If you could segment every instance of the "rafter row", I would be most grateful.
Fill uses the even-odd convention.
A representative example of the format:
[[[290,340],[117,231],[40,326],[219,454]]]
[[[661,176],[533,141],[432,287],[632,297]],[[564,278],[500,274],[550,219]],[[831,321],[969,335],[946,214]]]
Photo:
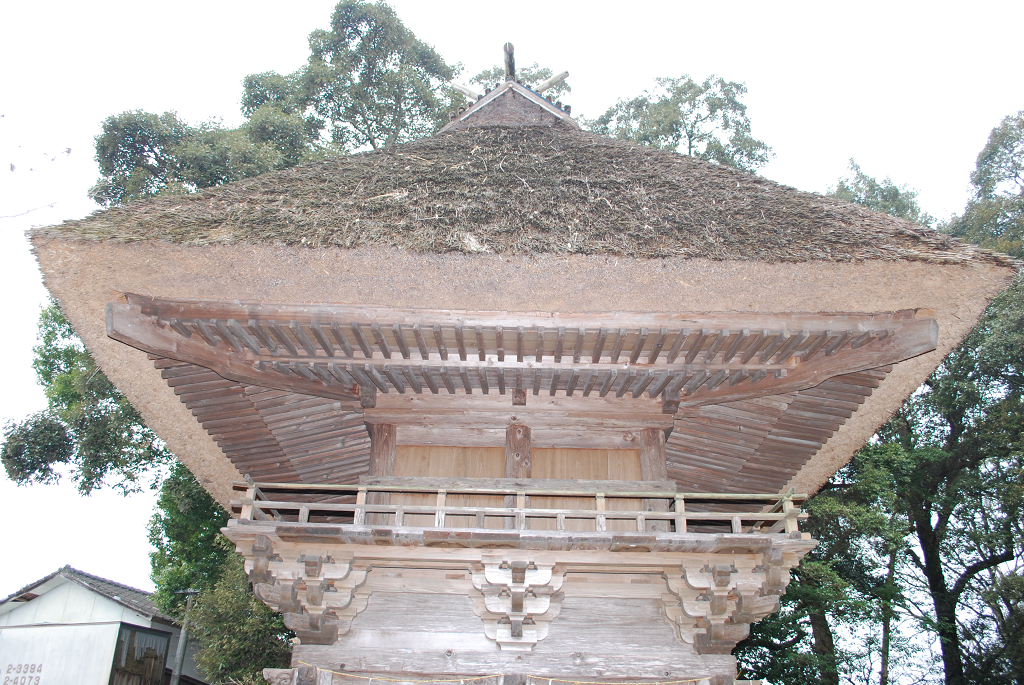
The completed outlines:
[[[734,386],[745,381],[755,384],[767,377],[786,378],[787,369],[766,370],[685,368],[681,370],[651,371],[633,368],[604,370],[496,368],[490,367],[403,365],[349,363],[259,362],[261,370],[271,369],[285,377],[295,376],[302,379],[347,387],[355,384],[367,390],[378,390],[383,393],[395,392],[466,394],[480,393],[505,395],[520,391],[537,395],[592,396],[639,397],[645,392],[653,399],[664,393],[668,396],[691,395],[702,388],[713,390],[722,385]]]
[[[780,366],[813,359],[817,355],[831,356],[849,345],[852,350],[893,334],[895,327],[874,329],[812,330],[690,329],[606,327],[549,330],[541,325],[533,328],[476,325],[471,330],[459,325],[417,324],[406,327],[399,323],[321,322],[300,323],[296,321],[193,319],[171,318],[165,323],[181,337],[202,339],[210,347],[224,347],[248,358],[305,359],[311,358],[385,361],[395,359],[441,362],[445,361],[556,366],[566,364],[640,364],[666,367],[677,364]]]
[[[341,317],[328,321],[324,312],[285,306],[248,307],[237,303],[166,303],[130,295],[128,304],[108,305],[108,335],[145,351],[205,366],[231,381],[363,403],[360,394],[380,392],[514,394],[518,404],[530,393],[636,398],[645,393],[671,403],[681,401],[701,404],[797,390],[815,385],[831,376],[900,361],[935,348],[938,327],[932,318],[917,318],[915,313],[742,315],[733,313],[692,315],[636,314],[632,324],[616,313],[606,315],[615,325],[544,326],[522,315],[504,314],[503,324],[493,314],[473,314],[478,322],[466,326],[450,312],[351,308],[327,313]],[[585,323],[578,317],[563,317],[555,323]],[[686,322],[696,327],[671,328],[670,323]],[[371,314],[389,315],[389,319],[365,320]]]

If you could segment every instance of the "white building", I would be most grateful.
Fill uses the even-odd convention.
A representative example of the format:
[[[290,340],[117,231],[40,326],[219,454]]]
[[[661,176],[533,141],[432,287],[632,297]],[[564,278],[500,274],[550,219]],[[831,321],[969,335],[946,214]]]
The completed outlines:
[[[21,589],[0,602],[0,676],[6,685],[162,685],[169,681],[180,632],[179,626],[173,619],[159,612],[149,593],[66,567]],[[197,646],[189,642],[181,682],[190,685],[206,682],[195,666],[194,656]]]

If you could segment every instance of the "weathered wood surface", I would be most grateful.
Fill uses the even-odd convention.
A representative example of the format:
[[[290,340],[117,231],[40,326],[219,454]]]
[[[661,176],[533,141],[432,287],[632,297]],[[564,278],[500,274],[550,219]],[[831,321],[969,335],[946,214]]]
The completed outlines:
[[[575,392],[581,372],[588,375],[582,393],[618,397],[663,394],[672,401],[682,391],[681,405],[699,405],[794,391],[817,385],[829,377],[893,363],[934,349],[938,335],[935,320],[908,312],[868,315],[699,315],[694,321],[680,315],[634,315],[634,319],[672,322],[670,326],[608,325],[623,314],[593,315],[586,320],[557,317],[547,321],[577,325],[554,326],[556,334],[545,337],[545,324],[515,325],[523,316],[482,313],[465,312],[466,319],[442,326],[437,320],[451,317],[451,312],[421,312],[414,326],[432,328],[434,347],[420,335],[415,341],[420,358],[414,360],[411,345],[397,311],[378,308],[331,308],[327,311],[292,306],[242,305],[236,303],[164,302],[129,295],[129,304],[108,304],[108,336],[149,352],[203,365],[232,380],[350,400],[358,396],[357,388],[438,393],[442,385],[449,394],[504,393],[532,384],[532,395]],[[516,356],[507,358],[498,337],[503,330],[516,330]],[[471,358],[464,329],[474,327],[477,358]],[[394,315],[388,320],[359,321],[370,313]],[[724,327],[723,322],[746,316],[746,326]],[[347,343],[346,328],[355,339],[364,361],[356,359],[356,346]],[[185,315],[215,313],[229,318],[189,318]],[[292,317],[286,327],[267,316]],[[561,354],[571,342],[574,355]],[[837,326],[820,329],[812,326],[823,323]],[[662,354],[669,339],[674,339],[667,354]],[[447,352],[458,350],[457,362]],[[337,350],[327,331],[342,348]]]
[[[315,536],[311,532],[345,527],[232,522],[225,531],[247,558],[246,566],[259,594],[274,608],[285,612],[286,624],[298,626],[305,663],[356,666],[360,671],[478,673],[491,672],[624,677],[690,677],[717,672],[711,666],[733,667],[729,651],[746,632],[746,624],[778,609],[778,595],[784,591],[792,568],[815,543],[800,535],[598,534],[487,531],[489,538],[532,540],[572,537],[575,542],[557,549],[532,546],[493,548],[389,544],[368,526],[361,540],[356,533]],[[313,623],[327,605],[338,606],[337,616]],[[332,595],[309,591],[326,583],[338,588]],[[521,634],[509,631],[509,621],[521,623]],[[618,540],[618,547],[600,544],[601,539]]]
[[[531,427],[519,424],[513,424],[506,429],[505,450],[505,479],[529,479],[531,475]]]
[[[443,128],[442,131],[460,130],[471,127],[504,126],[550,126],[556,123],[578,129],[578,124],[570,117],[569,113],[549,102],[535,92],[511,79],[499,84]]]
[[[606,600],[598,605],[586,598],[565,598],[558,618],[552,622],[547,638],[525,653],[500,651],[483,635],[468,599],[455,603],[447,596],[380,592],[372,595],[367,609],[355,619],[351,632],[334,645],[298,645],[293,652],[293,662],[355,665],[393,679],[404,671],[475,675],[498,673],[520,673],[541,676],[590,678],[604,682],[619,679],[686,679],[717,675],[732,679],[736,672],[735,658],[729,655],[696,655],[674,637],[672,628],[662,615],[659,600]],[[410,617],[400,625],[394,625],[393,616]],[[547,685],[547,680],[540,680],[537,685]]]
[[[637,432],[633,429],[596,427],[573,429],[538,429],[533,432],[533,445],[537,448],[564,448],[584,450],[631,450],[637,448]],[[399,445],[490,447],[498,447],[504,444],[505,428],[501,426],[483,427],[478,426],[470,427],[438,428],[415,426],[401,426],[398,432]]]
[[[576,494],[600,492],[611,493],[643,493],[658,492],[676,494],[676,483],[667,480],[655,481],[584,480],[526,478],[502,478],[488,479],[480,478],[422,477],[386,477],[362,476],[359,480],[359,485],[373,485],[398,488],[403,487],[428,488],[433,490],[444,489],[450,492],[464,491],[469,492],[491,492],[522,491],[532,495],[569,496]]]
[[[891,367],[882,368],[837,376],[814,388],[792,393],[693,408],[675,418],[666,446],[669,477],[687,491],[777,492],[879,385]],[[363,425],[364,415],[341,401],[236,383],[200,366],[163,358],[153,359],[162,376],[242,473],[248,473],[258,481],[349,483],[368,473],[370,440]],[[506,412],[509,423],[514,415],[529,425],[535,417],[532,411],[561,413],[569,421],[582,414],[614,417],[617,404],[626,403],[621,415],[632,417],[649,416],[658,410],[658,400],[590,396],[590,411],[580,405],[584,400],[577,396],[531,398],[531,405]],[[432,396],[439,412],[456,415],[474,401],[487,410],[508,401],[494,395]],[[379,407],[389,412],[405,407],[415,414],[418,395],[378,394]],[[488,440],[503,452],[504,423]],[[534,445],[543,444],[543,429],[533,430]],[[632,442],[620,441],[611,446],[636,448]],[[500,459],[495,476],[503,475]],[[435,448],[403,447],[428,451]]]
[[[318,321],[354,321],[368,326],[375,321],[387,321],[412,326],[426,319],[446,327],[456,325],[473,326],[511,323],[511,328],[544,326],[549,330],[564,326],[568,329],[590,326],[596,321],[603,321],[615,327],[648,327],[656,330],[663,326],[699,329],[711,318],[720,326],[733,330],[749,329],[826,330],[845,330],[853,322],[855,330],[884,329],[893,322],[911,320],[917,316],[916,310],[870,314],[840,312],[830,313],[778,313],[698,312],[676,313],[616,311],[581,314],[550,312],[521,312],[409,309],[353,305],[303,304],[248,302],[231,300],[165,299],[125,293],[128,304],[139,309],[144,316],[155,316],[165,321],[207,319],[246,321],[250,319],[305,322]]]
[[[396,426],[392,424],[368,424],[367,429],[370,435],[370,453],[369,472],[371,476],[393,476],[395,472],[397,443]],[[367,495],[366,500],[368,504],[391,504],[391,495],[387,492],[372,492]],[[378,514],[369,516],[367,522],[371,524],[383,524],[387,522],[387,516]]]
[[[668,479],[665,444],[666,440],[665,431],[654,428],[648,428],[639,432],[641,477],[645,480],[663,481]],[[669,501],[661,499],[644,498],[643,503],[643,510],[653,512],[664,512],[669,510]],[[651,521],[649,530],[668,530],[668,521]]]

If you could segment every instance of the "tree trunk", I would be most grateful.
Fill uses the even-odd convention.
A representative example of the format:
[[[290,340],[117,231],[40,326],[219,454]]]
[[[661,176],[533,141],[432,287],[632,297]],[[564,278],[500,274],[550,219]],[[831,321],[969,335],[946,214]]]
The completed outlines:
[[[892,599],[894,588],[896,553],[893,549],[889,555],[887,574],[882,602],[882,621],[881,660],[879,685],[888,685],[892,622],[893,620]]]
[[[915,512],[915,530],[922,549],[924,571],[935,611],[937,624],[936,630],[940,639],[946,685],[966,685],[957,626],[956,606],[957,598],[950,592],[943,572],[940,542],[932,526],[930,512],[919,508]]]
[[[813,652],[817,656],[820,667],[820,682],[826,685],[839,685],[839,678],[835,650],[834,637],[825,612],[811,611],[809,615],[813,638]]]

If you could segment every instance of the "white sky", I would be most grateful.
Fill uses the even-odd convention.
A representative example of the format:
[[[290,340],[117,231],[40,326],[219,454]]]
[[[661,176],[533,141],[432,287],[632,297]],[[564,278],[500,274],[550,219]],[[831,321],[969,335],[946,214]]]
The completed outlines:
[[[774,147],[777,157],[762,173],[771,179],[809,191],[823,192],[845,172],[850,156],[869,174],[917,187],[924,210],[940,218],[963,209],[975,157],[1000,119],[1024,108],[1024,79],[1020,77],[1019,32],[1024,23],[1024,2],[643,2],[515,2],[463,3],[398,0],[391,3],[407,26],[449,60],[465,64],[463,80],[499,62],[504,41],[515,43],[517,62],[571,71],[573,114],[595,117],[621,97],[636,95],[660,76],[717,74],[746,84],[753,134]],[[242,123],[238,108],[243,76],[265,70],[292,72],[306,61],[308,32],[328,26],[334,0],[125,2],[97,0],[86,2],[7,3],[0,28],[0,273],[4,296],[0,306],[1,420],[17,420],[46,406],[30,367],[38,310],[47,295],[22,233],[28,228],[82,216],[95,208],[85,194],[97,177],[91,144],[104,117],[129,109],[174,110],[191,123],[218,117],[230,126]],[[66,563],[131,585],[150,588],[145,525],[153,508],[153,494],[124,499],[108,491],[82,499],[71,486],[17,488],[0,474],[0,534],[6,562],[0,566],[0,598]]]

